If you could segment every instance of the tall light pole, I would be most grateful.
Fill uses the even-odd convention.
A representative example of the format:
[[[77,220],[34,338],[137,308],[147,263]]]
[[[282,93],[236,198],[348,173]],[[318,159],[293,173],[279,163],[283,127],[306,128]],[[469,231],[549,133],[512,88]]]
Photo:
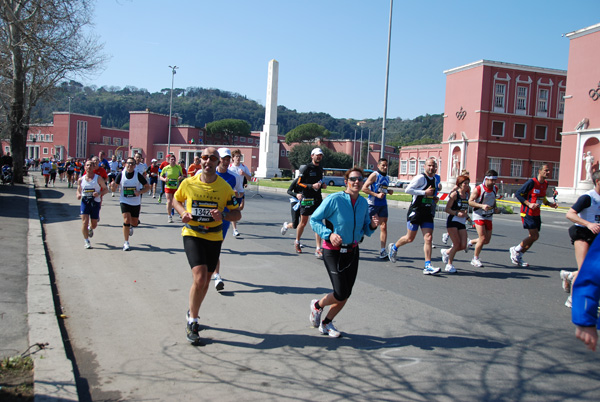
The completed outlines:
[[[70,155],[71,157],[70,150],[70,136],[71,116],[71,100],[74,99],[70,96],[68,97],[69,103],[68,123],[68,130],[67,149],[67,159]]]
[[[172,122],[172,110],[173,98],[174,80],[174,76],[176,73],[177,66],[170,66],[168,67],[172,69],[172,83],[170,97],[169,121],[168,124],[169,124],[168,133],[168,142],[167,155],[171,154],[170,153],[171,130]]]
[[[389,18],[388,39],[387,55],[386,72],[385,86],[384,103],[383,120],[382,127],[382,141],[381,145],[380,158],[384,157],[385,138],[386,124],[387,106],[388,90],[389,72],[390,56],[391,40],[392,20],[393,0],[390,0],[390,14]]]
[[[353,148],[353,166],[356,166],[355,160],[356,152],[355,154],[356,137],[357,130],[355,129],[354,133]]]

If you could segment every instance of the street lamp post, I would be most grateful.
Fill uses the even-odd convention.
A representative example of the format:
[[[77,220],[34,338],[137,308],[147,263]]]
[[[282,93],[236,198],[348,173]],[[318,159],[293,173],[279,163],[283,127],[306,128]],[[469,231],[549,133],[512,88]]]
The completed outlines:
[[[385,86],[384,103],[383,120],[382,127],[382,141],[381,146],[380,157],[383,158],[384,156],[385,137],[386,127],[387,103],[388,93],[389,69],[390,59],[391,37],[392,21],[393,0],[390,0],[390,14],[389,18],[388,39],[387,55],[386,72]]]
[[[71,100],[73,99],[70,95],[68,98],[69,104],[68,123],[68,130],[67,149],[67,158],[71,156],[70,151],[70,136],[71,116]]]
[[[170,66],[168,67],[172,69],[172,83],[170,97],[169,119],[168,138],[168,142],[167,155],[170,155],[171,129],[172,123],[172,108],[173,98],[174,80],[174,76],[176,73],[177,66]]]

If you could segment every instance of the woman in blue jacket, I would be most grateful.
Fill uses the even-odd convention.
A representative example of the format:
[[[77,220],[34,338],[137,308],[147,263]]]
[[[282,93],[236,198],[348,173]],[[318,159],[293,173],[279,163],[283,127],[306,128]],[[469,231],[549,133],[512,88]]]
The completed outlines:
[[[310,223],[312,228],[323,240],[323,259],[333,287],[333,292],[328,294],[319,300],[315,299],[311,301],[310,321],[313,327],[318,327],[321,333],[334,337],[340,337],[341,333],[334,327],[332,320],[343,308],[350,295],[357,276],[359,256],[359,249],[358,244],[362,239],[364,235],[370,236],[376,229],[379,223],[378,216],[369,217],[367,200],[359,195],[363,182],[363,170],[354,166],[345,173],[346,190],[328,196],[311,216]],[[331,306],[325,319],[321,322],[321,314],[325,306]]]

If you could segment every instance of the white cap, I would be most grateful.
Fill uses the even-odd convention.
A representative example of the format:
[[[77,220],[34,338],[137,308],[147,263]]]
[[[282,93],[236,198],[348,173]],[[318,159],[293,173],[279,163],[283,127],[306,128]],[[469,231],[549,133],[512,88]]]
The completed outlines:
[[[316,148],[312,150],[311,155],[311,156],[314,155],[323,155],[323,151],[319,148]]]
[[[220,148],[217,150],[221,159],[222,158],[229,156],[230,157],[232,156],[231,152],[229,148]]]
[[[157,159],[152,159],[151,162],[157,162]]]

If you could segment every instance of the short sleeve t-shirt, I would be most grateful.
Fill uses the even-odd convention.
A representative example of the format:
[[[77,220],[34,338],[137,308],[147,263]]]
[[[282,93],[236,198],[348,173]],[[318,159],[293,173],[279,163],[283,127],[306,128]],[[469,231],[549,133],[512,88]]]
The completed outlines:
[[[185,204],[187,212],[191,212],[193,219],[187,223],[191,226],[196,226],[201,225],[210,228],[221,225],[221,221],[215,221],[210,214],[210,210],[215,209],[222,211],[226,208],[230,210],[239,208],[234,191],[231,187],[224,179],[218,176],[214,182],[210,183],[201,182],[201,175],[197,175],[183,181],[176,192],[174,197],[178,201]],[[182,229],[182,236],[188,236],[197,237],[212,241],[223,241],[222,231],[203,233],[188,228],[184,226]]]

